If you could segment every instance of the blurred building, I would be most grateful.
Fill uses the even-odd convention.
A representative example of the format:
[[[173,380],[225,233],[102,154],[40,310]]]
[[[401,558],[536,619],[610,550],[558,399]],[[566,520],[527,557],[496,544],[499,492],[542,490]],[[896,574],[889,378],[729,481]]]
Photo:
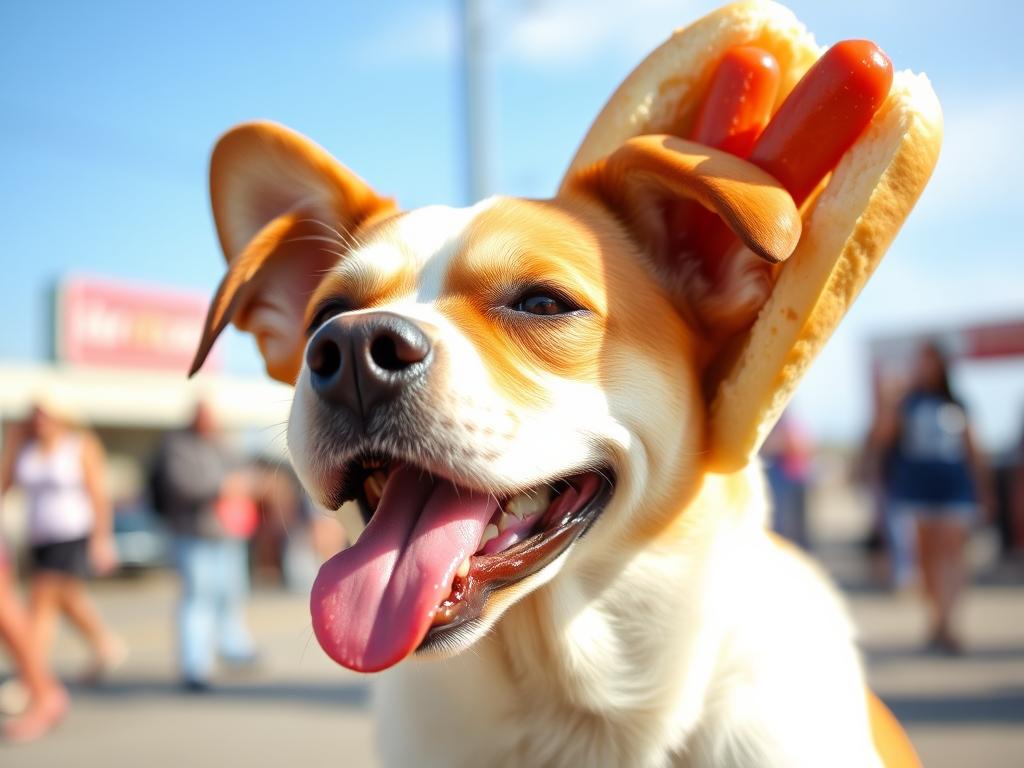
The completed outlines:
[[[78,276],[62,279],[54,295],[52,318],[52,349],[48,359],[41,362],[0,361],[0,429],[5,430],[25,416],[39,392],[59,400],[74,417],[97,432],[109,453],[111,493],[117,506],[133,505],[143,499],[147,464],[163,431],[186,424],[199,397],[209,402],[236,448],[247,455],[282,456],[285,449],[283,434],[291,397],[290,389],[263,376],[224,375],[221,357],[214,352],[201,375],[190,381],[186,375],[205,316],[209,295],[122,282],[103,278]],[[22,517],[15,508],[5,515],[5,526],[15,526]],[[19,499],[12,493],[4,507],[18,507]]]

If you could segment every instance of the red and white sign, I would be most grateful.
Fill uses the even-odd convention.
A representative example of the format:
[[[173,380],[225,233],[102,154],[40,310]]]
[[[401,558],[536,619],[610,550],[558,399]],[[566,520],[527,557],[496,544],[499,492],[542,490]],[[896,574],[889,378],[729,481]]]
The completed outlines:
[[[187,372],[200,337],[208,303],[208,297],[198,293],[154,287],[144,287],[91,277],[75,277],[63,282],[57,297],[57,355],[60,360],[77,365],[179,371],[183,374]],[[205,370],[219,368],[219,356],[213,355],[204,366]]]

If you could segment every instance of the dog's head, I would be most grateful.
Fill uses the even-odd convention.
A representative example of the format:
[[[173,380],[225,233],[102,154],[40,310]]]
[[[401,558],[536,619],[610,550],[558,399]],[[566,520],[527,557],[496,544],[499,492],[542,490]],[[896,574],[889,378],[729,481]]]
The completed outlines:
[[[403,213],[310,141],[271,123],[253,123],[229,131],[215,149],[211,167],[213,210],[229,270],[213,301],[195,367],[199,366],[219,333],[229,321],[255,335],[271,376],[296,386],[288,433],[292,461],[313,498],[331,510],[354,499],[360,512],[348,524],[359,541],[324,565],[312,593],[315,634],[329,655],[348,667],[371,672],[392,665],[415,650],[455,652],[474,642],[514,602],[550,580],[563,566],[651,536],[679,512],[679,496],[699,478],[706,430],[705,404],[719,350],[752,319],[771,287],[768,262],[787,257],[800,233],[799,216],[788,194],[769,176],[741,160],[675,139],[644,136],[569,181],[555,200],[494,198],[465,209],[430,207]],[[694,210],[708,210],[703,226],[723,221],[750,251],[727,264],[709,264],[680,241],[679,217],[693,218]]]

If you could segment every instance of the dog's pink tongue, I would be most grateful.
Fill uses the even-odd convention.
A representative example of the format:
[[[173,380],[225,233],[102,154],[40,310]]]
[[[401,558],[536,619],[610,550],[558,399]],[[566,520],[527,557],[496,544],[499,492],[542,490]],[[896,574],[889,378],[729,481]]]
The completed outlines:
[[[416,649],[428,631],[437,607],[446,594],[459,565],[477,549],[484,529],[498,506],[489,495],[459,487],[448,481],[435,479],[418,469],[402,465],[391,472],[379,504],[367,528],[352,547],[336,555],[323,565],[312,588],[311,610],[314,633],[326,653],[343,666],[362,672],[378,671],[396,663]]]

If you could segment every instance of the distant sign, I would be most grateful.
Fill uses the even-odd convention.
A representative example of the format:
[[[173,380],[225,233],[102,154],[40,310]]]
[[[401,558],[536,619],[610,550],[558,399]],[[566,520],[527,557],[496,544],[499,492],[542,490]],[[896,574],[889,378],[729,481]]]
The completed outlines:
[[[63,282],[57,294],[56,341],[57,356],[61,361],[77,365],[179,371],[183,374],[187,371],[200,336],[209,298],[199,293],[139,286],[94,277],[74,277]],[[219,368],[219,356],[205,363],[205,370]]]
[[[1013,322],[994,323],[966,328],[963,332],[965,337],[965,355],[974,358],[992,358],[1015,357],[1024,355],[1024,320]]]

